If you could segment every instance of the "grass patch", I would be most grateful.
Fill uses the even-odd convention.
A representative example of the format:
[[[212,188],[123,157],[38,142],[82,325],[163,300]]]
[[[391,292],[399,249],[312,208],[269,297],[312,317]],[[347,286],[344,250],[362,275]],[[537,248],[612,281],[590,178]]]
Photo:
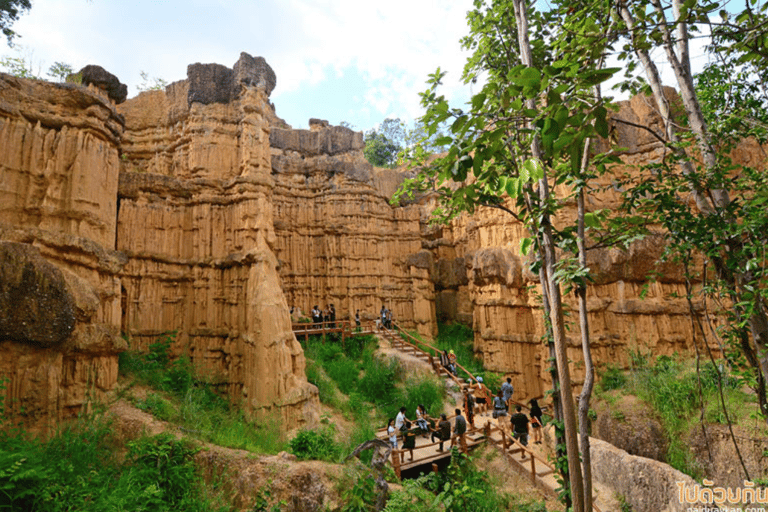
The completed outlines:
[[[303,343],[307,366],[307,379],[318,387],[322,402],[343,412],[347,420],[354,421],[354,428],[334,449],[327,452],[320,450],[316,454],[313,445],[332,445],[336,432],[332,425],[311,431],[302,431],[291,442],[291,449],[302,453],[315,453],[309,457],[329,460],[347,455],[358,445],[375,437],[377,428],[384,426],[388,418],[394,417],[403,405],[413,415],[418,404],[423,404],[428,411],[441,411],[444,394],[444,384],[435,376],[407,378],[397,360],[377,356],[378,340],[373,336],[357,336],[346,341],[344,346],[328,337],[315,336]],[[364,457],[371,457],[369,452]]]
[[[0,434],[0,508],[14,510],[56,512],[60,511],[157,510],[225,511],[231,509],[223,497],[210,487],[206,487],[193,462],[193,455],[198,450],[184,440],[178,441],[170,434],[141,438],[127,444],[127,453],[118,446],[111,433],[112,429],[109,422],[98,415],[82,419],[63,429],[46,442],[33,439],[20,432]]]
[[[719,374],[722,375],[724,395],[727,409],[732,422],[738,424],[738,418],[748,417],[755,406],[754,398],[745,394],[738,379],[731,377],[721,368],[716,368],[710,361],[702,364],[697,376],[694,361],[683,361],[680,357],[658,356],[655,360],[639,351],[631,354],[631,370],[623,372],[614,366],[608,366],[602,374],[598,388],[603,398],[614,404],[617,398],[608,391],[618,390],[624,393],[636,395],[650,405],[661,420],[668,441],[667,462],[672,466],[696,479],[703,477],[703,470],[696,461],[687,442],[688,435],[698,424],[702,405],[705,412],[705,422],[727,424],[720,400],[718,385]],[[615,411],[611,414],[617,419],[623,419],[622,411]]]
[[[457,358],[457,362],[475,376],[482,376],[486,387],[490,390],[498,390],[503,380],[503,374],[490,371],[484,369],[482,359],[476,356],[474,350],[474,333],[471,327],[458,323],[450,324],[438,323],[438,335],[435,341],[436,347],[442,350],[453,350]],[[459,371],[461,377],[461,371]]]
[[[283,438],[280,424],[274,421],[251,422],[244,416],[243,412],[218,394],[213,385],[198,378],[189,359],[185,355],[173,361],[168,354],[174,336],[168,335],[151,345],[148,354],[130,352],[120,353],[119,366],[121,374],[153,389],[144,399],[134,399],[134,405],[162,420],[178,424],[187,435],[208,442],[227,447],[246,450],[258,453],[275,454],[285,449],[288,445]]]

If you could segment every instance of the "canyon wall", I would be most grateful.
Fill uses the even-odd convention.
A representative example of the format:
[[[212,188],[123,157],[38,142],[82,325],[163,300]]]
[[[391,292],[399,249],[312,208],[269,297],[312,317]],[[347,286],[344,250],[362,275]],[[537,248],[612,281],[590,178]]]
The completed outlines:
[[[481,209],[444,227],[429,224],[434,197],[394,207],[388,201],[408,171],[372,168],[363,158],[363,134],[312,119],[309,130],[294,130],[277,117],[269,98],[277,78],[264,60],[244,54],[232,68],[216,64],[190,64],[186,79],[115,105],[103,91],[70,84],[52,84],[0,75],[0,371],[6,383],[5,407],[29,424],[44,425],[79,412],[88,401],[115,387],[118,353],[127,348],[142,350],[172,332],[174,355],[188,355],[201,374],[254,416],[277,412],[288,429],[317,420],[317,391],[306,380],[304,355],[291,330],[290,307],[306,312],[314,305],[334,304],[339,318],[375,319],[382,304],[393,310],[395,321],[428,337],[435,335],[438,320],[473,325],[476,351],[488,369],[512,375],[518,399],[542,396],[550,386],[537,277],[528,270],[529,259],[519,254],[519,242],[526,234],[521,224],[499,210]],[[681,269],[660,260],[666,240],[659,234],[624,249],[593,250],[588,257],[594,280],[587,292],[595,363],[626,365],[632,351],[666,354],[691,349],[692,332]],[[647,132],[616,124],[614,134],[624,150],[622,166],[599,179],[589,209],[617,208],[617,175],[661,158],[664,150]],[[566,336],[576,384],[584,379],[575,298],[565,296],[571,327]],[[657,126],[661,120],[640,96],[625,104],[617,115],[636,123]],[[735,153],[735,160],[754,165],[760,153],[754,147]],[[564,223],[575,217],[575,204],[568,204],[556,222]],[[105,82],[104,89],[119,90],[119,83]]]
[[[430,337],[436,334],[433,287],[428,268],[418,257],[422,249],[418,206],[394,208],[387,202],[401,179],[400,172],[384,169],[375,169],[364,159],[362,134],[343,127],[331,127],[325,121],[311,120],[309,130],[273,129],[270,135],[273,176],[276,184],[273,201],[277,256],[280,260],[280,274],[289,304],[307,312],[315,305],[334,304],[339,319],[353,319],[357,310],[364,321],[376,318],[382,304],[392,310],[394,319],[405,327]]]
[[[43,431],[60,420],[77,415],[90,401],[101,398],[117,381],[117,353],[126,346],[119,336],[120,315],[120,282],[118,276],[126,257],[115,250],[116,214],[119,165],[118,146],[123,122],[112,101],[96,89],[26,80],[0,73],[0,380],[6,389],[0,390],[7,416],[33,430]]]
[[[431,230],[432,242],[425,239],[439,264],[432,273],[437,289],[437,316],[472,324],[475,335],[475,352],[482,358],[487,369],[505,373],[512,377],[518,400],[541,396],[551,387],[548,371],[549,350],[542,342],[545,328],[540,308],[540,289],[538,276],[529,272],[529,257],[520,256],[520,240],[527,235],[522,225],[509,215],[497,209],[481,208],[475,214],[458,218],[450,226]],[[592,357],[597,365],[615,364],[626,368],[633,351],[655,355],[692,352],[694,335],[688,304],[685,298],[685,281],[681,266],[660,260],[667,241],[661,233],[632,244],[628,249],[596,249],[588,252],[588,263],[593,281],[587,289]],[[622,163],[592,183],[595,193],[588,199],[587,210],[607,209],[612,211],[618,209],[620,189],[617,178],[625,173],[637,175],[640,165],[661,161],[666,149],[647,131],[616,123],[613,130],[617,146],[623,147]],[[566,309],[568,358],[572,361],[572,376],[577,388],[583,381],[584,373],[576,297],[571,293],[563,296]],[[621,104],[618,118],[659,129],[661,120],[646,98],[639,96]],[[735,163],[759,166],[762,153],[757,147],[748,144],[733,153]],[[572,224],[576,216],[575,200],[570,200],[554,223],[561,225]],[[704,304],[696,299],[693,306],[702,314]],[[431,208],[428,197],[423,200],[425,209]]]
[[[164,90],[144,93],[118,107],[127,121],[122,141],[123,169],[120,176],[117,246],[129,259],[122,273],[123,312],[122,327],[134,349],[145,350],[165,332],[175,331],[174,353],[187,355],[206,378],[215,383],[248,412],[258,416],[278,411],[285,426],[292,427],[317,421],[317,390],[306,382],[304,353],[292,333],[288,306],[280,284],[272,208],[275,182],[271,175],[270,123],[277,120],[267,97],[276,83],[274,74],[264,60],[243,54],[232,70],[216,64],[190,64],[187,80],[172,84]]]

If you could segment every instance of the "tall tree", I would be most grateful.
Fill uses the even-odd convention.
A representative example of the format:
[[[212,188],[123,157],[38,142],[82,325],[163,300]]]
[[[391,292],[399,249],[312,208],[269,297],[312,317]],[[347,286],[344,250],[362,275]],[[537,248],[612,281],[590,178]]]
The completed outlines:
[[[768,278],[763,260],[765,255],[764,206],[767,193],[765,179],[753,169],[734,166],[730,160],[728,143],[735,143],[733,130],[724,138],[713,132],[702,107],[691,70],[689,44],[692,29],[699,25],[710,25],[718,5],[678,0],[622,0],[612,7],[623,22],[630,41],[629,51],[623,54],[624,58],[634,57],[640,62],[657,107],[664,121],[665,133],[660,135],[666,142],[673,158],[656,166],[652,178],[634,188],[629,195],[628,208],[663,226],[673,242],[670,249],[683,258],[693,253],[702,254],[715,270],[717,281],[707,289],[713,297],[727,299],[732,303],[730,329],[724,333],[744,361],[754,370],[753,382],[763,415],[768,422],[768,401],[766,397],[766,380],[768,374]],[[720,14],[724,22],[713,31],[715,37],[710,49],[719,58],[737,58],[731,64],[745,63],[754,66],[755,76],[762,76],[765,70],[766,6],[750,0],[742,12],[733,18],[723,10]],[[674,73],[685,115],[676,118],[663,89],[656,64],[649,54],[654,47],[662,50]],[[696,200],[693,210],[685,201],[685,190]]]
[[[373,165],[379,167],[394,167],[397,162],[397,155],[403,148],[406,137],[406,132],[404,123],[398,118],[387,118],[379,125],[378,129],[372,129],[366,132],[364,136],[365,147],[364,152],[365,158]]]
[[[448,145],[448,152],[427,164],[421,162],[421,171],[400,190],[400,196],[415,191],[430,191],[438,196],[440,205],[434,212],[439,219],[448,220],[463,212],[471,212],[482,206],[497,208],[513,216],[525,225],[532,237],[524,241],[521,248],[524,252],[533,247],[538,255],[536,267],[541,276],[542,295],[553,339],[567,458],[568,504],[580,512],[591,505],[591,487],[582,477],[572,386],[566,348],[565,323],[560,286],[564,282],[571,284],[580,279],[579,287],[584,285],[585,270],[577,265],[564,265],[561,249],[576,251],[575,226],[556,228],[554,220],[563,204],[577,191],[584,192],[588,178],[584,171],[590,156],[588,139],[608,135],[607,109],[602,98],[594,94],[593,87],[611,76],[616,70],[602,69],[602,49],[594,37],[580,37],[567,45],[543,47],[544,34],[554,34],[561,17],[538,13],[524,0],[498,1],[489,6],[478,0],[469,15],[470,34],[463,43],[473,51],[464,72],[465,83],[473,82],[481,72],[487,78],[479,93],[473,95],[467,110],[452,108],[438,91],[443,74],[439,69],[429,80],[430,88],[421,95],[426,112],[422,119],[428,134],[435,134],[442,122],[449,124],[449,134],[436,141]],[[511,12],[516,25],[507,23]],[[605,158],[596,166],[604,170]]]

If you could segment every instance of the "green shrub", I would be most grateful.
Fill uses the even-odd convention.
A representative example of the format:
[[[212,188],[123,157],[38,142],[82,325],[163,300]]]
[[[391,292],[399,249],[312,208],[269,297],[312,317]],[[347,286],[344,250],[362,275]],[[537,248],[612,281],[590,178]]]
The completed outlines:
[[[445,388],[443,382],[439,379],[435,377],[428,377],[421,379],[412,379],[406,382],[403,392],[403,404],[407,409],[408,412],[407,416],[415,416],[415,410],[419,404],[423,404],[427,411],[433,411],[437,416],[437,412],[441,411],[445,392]],[[400,410],[398,405],[397,410]]]
[[[359,375],[360,373],[359,364],[355,361],[348,358],[342,354],[334,359],[326,362],[325,367],[327,373],[335,382],[342,391],[346,393],[350,393],[356,389]]]
[[[177,413],[172,403],[155,393],[149,391],[145,399],[136,401],[135,403],[136,407],[164,421],[171,421],[177,417]]]
[[[375,490],[375,482],[372,476],[368,476],[363,478],[358,478],[353,486],[349,487],[342,491],[342,497],[344,504],[341,508],[341,512],[368,512],[372,510],[377,498]]]
[[[191,458],[195,450],[183,441],[176,441],[170,434],[140,439],[129,444],[128,455],[123,463],[115,455],[118,451],[110,423],[97,415],[80,419],[62,430],[46,442],[31,439],[22,433],[0,436],[0,509],[53,512],[73,511],[94,512],[108,510],[182,510],[203,511],[222,510],[222,506],[208,496]]]
[[[364,398],[369,401],[375,404],[392,404],[398,391],[394,385],[399,367],[398,361],[393,359],[385,360],[374,357],[369,357],[364,363],[364,376],[359,380],[358,388]]]
[[[335,462],[338,458],[340,451],[338,446],[334,439],[334,432],[332,428],[327,427],[316,430],[301,430],[297,434],[289,443],[291,452],[300,460],[322,460]]]
[[[623,388],[627,382],[626,374],[616,365],[610,364],[607,365],[600,378],[599,389],[604,392]]]

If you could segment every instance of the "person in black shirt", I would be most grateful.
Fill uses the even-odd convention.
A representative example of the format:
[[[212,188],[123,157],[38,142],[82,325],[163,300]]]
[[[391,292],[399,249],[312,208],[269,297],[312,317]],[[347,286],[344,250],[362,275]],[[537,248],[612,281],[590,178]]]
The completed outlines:
[[[404,463],[404,458],[405,450],[408,450],[410,453],[410,461],[414,460],[413,459],[413,450],[415,447],[416,436],[421,430],[418,428],[411,428],[412,425],[411,422],[406,422],[404,426],[405,430],[402,431],[403,435],[403,450],[401,453],[401,463]]]
[[[530,399],[530,411],[531,425],[533,429],[534,437],[534,444],[541,444],[543,423],[542,418],[542,410],[539,405],[536,399]]]
[[[438,424],[438,430],[433,432],[431,440],[435,443],[435,434],[441,442],[437,451],[443,451],[443,443],[451,438],[451,425],[444,413],[440,415],[440,421]]]
[[[512,425],[514,438],[518,440],[523,446],[527,446],[528,442],[529,420],[527,416],[521,412],[521,406],[517,405],[516,408],[516,412],[509,418]],[[523,452],[522,459],[526,458],[525,452]]]
[[[466,419],[462,415],[460,409],[455,409],[456,418],[455,416],[454,437],[451,438],[451,449],[455,445],[456,437],[457,435],[460,442],[460,446],[461,450],[465,453],[467,452],[466,437],[467,423]]]

